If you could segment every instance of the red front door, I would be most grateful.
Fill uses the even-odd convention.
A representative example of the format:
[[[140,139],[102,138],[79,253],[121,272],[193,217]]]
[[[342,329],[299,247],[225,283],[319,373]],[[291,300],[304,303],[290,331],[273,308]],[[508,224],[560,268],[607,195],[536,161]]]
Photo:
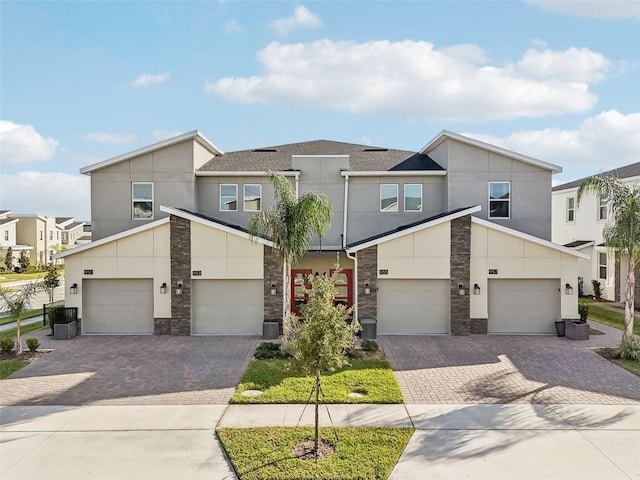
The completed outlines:
[[[311,288],[310,276],[312,275],[312,269],[291,269],[291,312],[300,316],[300,308],[307,303],[309,299],[308,292]],[[335,302],[344,304],[348,307],[353,306],[353,273],[352,269],[342,269],[336,279],[336,286],[337,292]],[[333,274],[335,270],[331,269],[329,274]]]

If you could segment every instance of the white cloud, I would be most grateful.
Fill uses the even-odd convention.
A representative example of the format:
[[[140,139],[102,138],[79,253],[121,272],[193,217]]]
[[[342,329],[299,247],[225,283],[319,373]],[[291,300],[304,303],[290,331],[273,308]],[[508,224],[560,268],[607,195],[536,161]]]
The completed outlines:
[[[604,20],[614,20],[628,18],[640,20],[640,2],[637,0],[528,0],[528,2],[541,8],[547,10],[560,13],[564,13],[585,18],[592,18]]]
[[[26,163],[34,161],[44,161],[50,159],[56,152],[58,141],[52,138],[45,138],[36,131],[33,126],[17,124],[10,121],[0,120],[0,150],[2,162],[7,165],[14,164]]]
[[[0,199],[0,209],[10,210],[15,214],[37,214],[49,216],[72,216],[80,220],[90,220],[90,178],[86,176],[72,175],[61,173],[47,173],[27,171],[12,175],[6,174],[0,175],[1,194]]]
[[[223,27],[223,31],[228,34],[234,33],[238,33],[244,31],[244,30],[235,19],[232,19],[224,24]]]
[[[83,137],[85,141],[100,143],[115,144],[128,144],[133,142],[136,140],[136,136],[132,134],[119,134],[97,133],[88,133]]]
[[[467,44],[436,49],[431,43],[405,40],[401,42],[375,41],[360,43],[341,41],[322,40],[311,43],[283,44],[274,41],[257,54],[266,74],[247,77],[228,77],[204,84],[205,91],[214,93],[230,100],[251,103],[323,108],[435,121],[480,121],[584,112],[594,107],[597,96],[589,90],[589,83],[601,79],[611,63],[604,56],[586,49],[571,49],[560,51],[529,49],[519,61],[494,66],[486,61],[484,53],[479,47]]]
[[[298,28],[317,28],[323,25],[319,17],[313,13],[307,8],[303,6],[297,6],[292,15],[286,18],[278,19],[270,22],[270,27],[278,32],[280,36],[285,36],[291,31]]]
[[[565,130],[554,128],[531,131],[521,131],[505,137],[499,137],[470,133],[463,134],[471,137],[562,166],[564,170],[562,177],[569,180],[640,161],[638,154],[640,150],[640,113],[623,114],[615,110],[608,110],[588,118],[575,130]]]
[[[168,139],[177,136],[178,136],[185,132],[177,131],[168,131],[156,130],[152,132],[152,138],[159,141]]]
[[[170,74],[165,72],[161,74],[143,74],[139,76],[131,82],[130,81],[129,86],[136,87],[147,87],[152,86],[159,85],[163,83],[170,78]]]

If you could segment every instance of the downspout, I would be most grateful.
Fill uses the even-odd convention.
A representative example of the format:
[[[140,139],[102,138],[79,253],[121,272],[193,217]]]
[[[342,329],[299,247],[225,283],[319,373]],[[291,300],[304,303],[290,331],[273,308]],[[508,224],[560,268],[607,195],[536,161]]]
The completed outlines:
[[[296,199],[299,198],[299,175],[296,175],[295,178],[295,193]]]
[[[359,322],[358,313],[358,294],[359,290],[358,283],[358,272],[357,251],[352,257],[349,251],[345,250],[346,256],[354,261],[354,299],[353,316],[354,320]]]
[[[344,191],[344,196],[343,219],[343,225],[342,246],[343,250],[346,249],[347,237],[347,228],[348,206],[348,195],[349,177],[348,173],[345,174]]]

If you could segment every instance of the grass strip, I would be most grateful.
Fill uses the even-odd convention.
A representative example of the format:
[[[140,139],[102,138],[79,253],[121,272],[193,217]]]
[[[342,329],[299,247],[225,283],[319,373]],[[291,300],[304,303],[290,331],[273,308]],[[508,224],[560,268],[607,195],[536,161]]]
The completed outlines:
[[[640,361],[629,360],[621,359],[612,359],[613,362],[640,377]]]
[[[43,314],[43,309],[34,309],[36,310],[31,310],[23,313],[21,316],[21,320],[23,320],[34,317],[39,316]],[[0,319],[0,325],[4,325],[10,323],[14,321],[11,317],[3,317],[1,318]]]
[[[0,284],[5,283],[18,281],[38,279],[45,277],[47,273],[45,272],[37,272],[33,273],[6,273],[0,274]],[[62,271],[61,275],[65,274]]]
[[[604,307],[598,306],[598,303],[588,302],[589,310],[588,319],[622,330],[624,329],[624,314],[616,312]],[[640,319],[637,315],[634,320],[634,326],[633,330],[635,334],[640,334]]]
[[[295,458],[291,449],[296,445],[313,437],[313,427],[265,427],[261,428],[241,429],[222,428],[217,430],[218,436],[237,475],[240,480],[265,480],[270,479],[288,480],[292,479],[339,480],[387,480],[413,433],[413,428],[385,428],[321,427],[320,434],[323,441],[331,443],[335,450],[332,455],[317,462]]]
[[[21,325],[21,336],[25,339],[25,334],[39,330],[43,328],[50,328],[48,327],[43,327],[40,321],[32,324],[26,325]],[[16,327],[0,332],[0,338],[10,338],[15,339],[17,331]]]
[[[29,362],[22,360],[8,359],[10,360],[6,360],[0,361],[0,379],[4,379],[16,371],[26,366]]]
[[[371,403],[383,404],[402,403],[403,397],[389,364],[386,360],[373,360],[355,359],[350,361],[351,365],[322,375],[322,393],[321,399],[323,403],[338,404]],[[265,403],[280,404],[291,403],[298,404],[307,402],[315,380],[302,374],[297,369],[295,360],[252,360],[244,374],[231,403]],[[263,394],[251,397],[241,395],[245,390],[261,390]],[[349,397],[351,391],[365,394],[361,397]]]

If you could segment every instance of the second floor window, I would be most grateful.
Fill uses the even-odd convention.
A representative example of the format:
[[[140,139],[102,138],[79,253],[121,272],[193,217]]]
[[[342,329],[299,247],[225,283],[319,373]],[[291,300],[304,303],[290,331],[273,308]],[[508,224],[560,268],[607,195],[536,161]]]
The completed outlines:
[[[602,279],[606,280],[607,278],[607,253],[605,252],[601,252],[598,254],[599,264],[599,278]]]
[[[43,231],[40,231],[40,239],[42,242],[43,238]]]
[[[149,182],[132,182],[132,219],[148,219],[153,218],[153,183]]]
[[[6,230],[4,232],[4,241],[8,241],[9,239],[9,232],[10,231]]]
[[[404,184],[404,210],[407,211],[422,212],[422,184]]]
[[[261,211],[261,201],[262,185],[258,184],[245,184],[243,187],[243,191],[244,211]]]
[[[600,220],[606,220],[607,218],[607,214],[608,210],[606,202],[604,202],[599,196],[598,199],[598,214],[597,219]]]
[[[380,184],[380,212],[398,212],[398,184]]]
[[[238,211],[238,186],[235,184],[220,184],[220,211]]]
[[[566,217],[568,223],[573,223],[575,220],[575,197],[571,197],[567,199],[567,213]]]
[[[489,218],[510,218],[510,182],[489,182]]]
[[[49,240],[53,240],[53,231],[50,231],[49,236]]]

